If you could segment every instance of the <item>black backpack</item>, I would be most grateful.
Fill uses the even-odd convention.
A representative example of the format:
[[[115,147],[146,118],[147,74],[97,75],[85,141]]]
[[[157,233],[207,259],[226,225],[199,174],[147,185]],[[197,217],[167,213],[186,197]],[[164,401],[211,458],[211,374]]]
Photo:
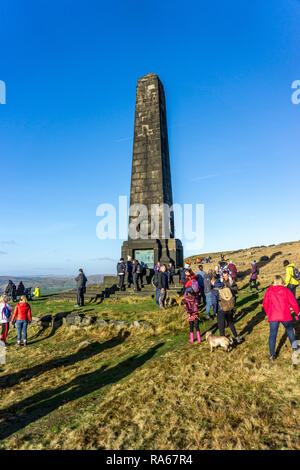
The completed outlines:
[[[300,281],[300,274],[299,270],[295,267],[293,267],[293,277],[296,281]]]
[[[154,287],[158,287],[158,271],[156,271],[153,277],[152,282],[154,286]]]

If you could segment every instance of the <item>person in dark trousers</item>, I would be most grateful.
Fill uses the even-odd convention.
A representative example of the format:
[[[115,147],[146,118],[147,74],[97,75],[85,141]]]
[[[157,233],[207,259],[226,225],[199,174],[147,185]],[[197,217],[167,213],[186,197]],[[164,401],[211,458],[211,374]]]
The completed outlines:
[[[84,306],[84,295],[86,291],[86,287],[87,279],[82,269],[79,269],[79,273],[77,277],[75,279],[77,286],[77,305],[76,303],[75,307],[80,307]]]
[[[201,263],[198,267],[199,269],[196,274],[197,282],[198,280],[199,291],[202,297],[198,296],[199,300],[202,298],[203,300],[204,305],[206,305],[206,299],[204,289],[204,278],[206,274],[206,273],[203,268],[203,266]]]
[[[296,298],[296,289],[299,284],[299,282],[295,279],[294,274],[294,268],[296,268],[295,264],[293,263],[289,263],[288,259],[283,262],[283,264],[286,269],[285,285],[294,295]]]
[[[252,284],[253,284],[257,294],[258,292],[257,280],[259,271],[255,260],[250,263],[252,264],[250,277],[249,284],[249,292],[252,292]]]
[[[175,269],[172,263],[169,263],[168,267],[167,268],[168,283],[169,285],[174,284],[173,276],[175,275]]]
[[[117,265],[117,274],[119,278],[119,290],[123,291],[125,290],[124,281],[125,277],[126,267],[124,260],[124,258],[120,258],[120,260]]]
[[[154,271],[153,282],[153,284],[155,288],[155,297],[156,305],[159,306],[159,302],[160,290],[158,286],[158,278],[160,270],[160,268]]]
[[[226,286],[217,278],[215,274],[212,279],[212,284],[213,288],[212,291],[212,299],[214,312],[217,317],[217,321],[220,334],[220,336],[225,336],[225,331],[226,323],[232,332],[236,341],[238,344],[242,342],[238,335],[234,325],[233,316],[233,312],[235,301],[235,295],[234,291],[230,287],[231,294],[231,298],[227,300],[222,299],[222,294],[219,293]]]
[[[278,275],[276,275],[271,286],[266,291],[263,301],[263,306],[266,313],[270,328],[269,343],[270,359],[274,361],[277,357],[275,351],[277,334],[278,332],[279,324],[282,323],[285,329],[293,350],[297,350],[298,348],[293,328],[293,323],[291,313],[291,309],[295,312],[297,322],[299,318],[299,306],[292,292],[283,285],[284,283],[282,277]]]
[[[168,278],[165,265],[162,265],[159,272],[158,273],[158,287],[160,292],[159,299],[159,305],[161,309],[165,309],[165,305],[166,295],[168,287]]]
[[[13,301],[16,301],[16,285],[10,280],[9,280],[8,284],[5,290],[5,295],[7,295],[7,297]]]
[[[12,324],[17,326],[17,346],[20,346],[22,337],[23,332],[23,340],[24,346],[27,346],[27,330],[28,324],[32,322],[31,310],[30,306],[27,302],[27,298],[23,294],[20,301],[16,306],[12,318]]]
[[[141,267],[138,261],[134,259],[133,258],[132,265],[132,273],[133,277],[134,291],[136,291],[136,292],[141,290],[139,286],[139,280],[141,272]]]
[[[213,315],[210,315],[210,313],[212,305],[212,292],[211,294],[212,289],[212,285],[211,283],[213,275],[214,274],[212,269],[210,269],[206,275],[205,273],[204,280],[204,292],[206,303],[206,318],[209,319],[213,318]]]
[[[128,259],[126,263],[127,275],[127,285],[129,289],[133,283],[132,268],[132,260],[131,256],[128,256]]]
[[[25,289],[24,285],[22,281],[20,281],[20,282],[17,289],[16,294],[16,296],[20,296],[24,295],[25,291]]]

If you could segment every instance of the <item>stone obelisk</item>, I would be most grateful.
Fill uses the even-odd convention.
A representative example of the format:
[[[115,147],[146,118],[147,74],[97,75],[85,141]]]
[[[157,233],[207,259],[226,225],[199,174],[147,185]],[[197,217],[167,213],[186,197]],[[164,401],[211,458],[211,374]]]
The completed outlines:
[[[137,239],[133,238],[129,227],[128,241],[124,242],[122,248],[122,256],[126,259],[128,255],[139,260],[142,265],[146,268],[152,269],[157,262],[167,263],[171,262],[178,267],[183,266],[183,249],[181,241],[174,238],[174,215],[171,210],[167,224],[169,228],[167,237],[163,235],[163,224],[161,214],[159,220],[151,217],[151,209],[153,204],[160,205],[165,205],[170,208],[173,203],[169,151],[165,96],[162,83],[156,74],[150,73],[139,79],[137,83],[133,150],[131,184],[130,201],[130,206],[137,204],[142,204],[148,208],[148,227],[143,237]],[[153,229],[157,234],[157,238],[153,238]],[[152,233],[152,237],[144,238],[149,233]],[[129,223],[134,218],[130,216]],[[146,226],[141,225],[141,230]],[[150,219],[153,221],[151,226]]]

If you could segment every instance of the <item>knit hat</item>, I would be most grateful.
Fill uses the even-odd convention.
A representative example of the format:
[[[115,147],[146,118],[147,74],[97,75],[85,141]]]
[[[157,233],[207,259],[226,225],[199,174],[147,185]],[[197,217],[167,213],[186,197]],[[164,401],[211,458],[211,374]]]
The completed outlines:
[[[254,265],[255,263],[256,265],[256,260],[254,260],[250,263]]]

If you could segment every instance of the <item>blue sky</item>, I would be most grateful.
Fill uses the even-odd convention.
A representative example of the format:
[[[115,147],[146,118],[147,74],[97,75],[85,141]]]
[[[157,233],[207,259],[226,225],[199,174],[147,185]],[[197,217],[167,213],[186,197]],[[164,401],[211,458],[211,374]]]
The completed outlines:
[[[136,82],[138,78],[150,72],[157,73],[165,86],[174,202],[205,204],[205,241],[202,251],[219,251],[300,239],[300,225],[298,197],[300,164],[299,149],[300,105],[291,104],[291,83],[299,78],[300,2],[295,0],[159,1],[146,2],[142,1],[24,1],[6,0],[0,3],[0,80],[6,81],[7,103],[0,106],[0,137],[2,214],[0,229],[0,274],[73,274],[82,266],[88,274],[114,272],[122,241],[101,241],[96,236],[96,207],[102,203],[117,204],[119,195],[129,195]]]

